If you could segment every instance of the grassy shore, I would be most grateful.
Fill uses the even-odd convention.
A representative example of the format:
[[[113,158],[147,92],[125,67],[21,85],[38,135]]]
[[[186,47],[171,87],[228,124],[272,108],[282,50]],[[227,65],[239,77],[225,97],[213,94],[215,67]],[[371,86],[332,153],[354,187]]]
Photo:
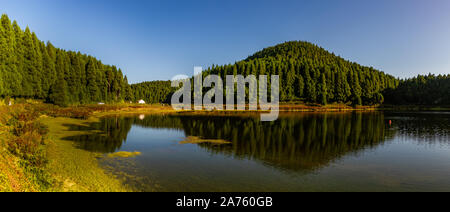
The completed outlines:
[[[101,192],[112,191],[129,191],[131,190],[123,186],[121,182],[112,176],[105,173],[103,169],[99,167],[97,160],[98,157],[103,157],[103,155],[90,152],[76,148],[72,142],[63,140],[64,137],[84,134],[87,132],[71,131],[66,126],[67,124],[80,125],[87,125],[91,122],[97,121],[96,118],[90,118],[86,120],[58,117],[59,118],[48,117],[44,117],[40,120],[49,127],[48,139],[51,140],[47,146],[47,156],[49,160],[48,170],[58,183],[55,189],[62,191],[97,191]]]

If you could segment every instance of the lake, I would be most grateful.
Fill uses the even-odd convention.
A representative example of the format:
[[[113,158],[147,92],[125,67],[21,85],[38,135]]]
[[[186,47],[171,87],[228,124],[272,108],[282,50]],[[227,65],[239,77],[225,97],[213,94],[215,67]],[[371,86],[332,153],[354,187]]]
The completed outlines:
[[[141,152],[139,156],[132,158],[116,158],[104,157],[98,160],[106,170],[121,179],[128,185],[140,191],[218,191],[222,192],[237,191],[261,192],[268,191],[450,191],[450,112],[344,112],[342,113],[282,113],[276,122],[260,122],[256,114],[219,113],[214,115],[185,113],[166,115],[152,115],[118,116],[104,118],[88,127],[70,126],[72,130],[84,130],[90,133],[86,135],[64,138],[75,142],[76,147],[90,151],[107,154],[120,151]],[[209,140],[209,142],[188,143],[189,138]],[[216,140],[227,141],[227,143],[211,142]]]

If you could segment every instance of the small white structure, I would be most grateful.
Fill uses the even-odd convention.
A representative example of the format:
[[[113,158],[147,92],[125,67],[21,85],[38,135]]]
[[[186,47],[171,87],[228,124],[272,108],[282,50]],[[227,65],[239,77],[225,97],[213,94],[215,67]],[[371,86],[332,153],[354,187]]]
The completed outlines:
[[[145,101],[141,99],[141,100],[138,101],[139,104],[146,104],[146,102]]]
[[[8,106],[12,106],[12,102],[10,100]]]
[[[101,102],[99,102],[98,105],[105,105],[105,103]]]

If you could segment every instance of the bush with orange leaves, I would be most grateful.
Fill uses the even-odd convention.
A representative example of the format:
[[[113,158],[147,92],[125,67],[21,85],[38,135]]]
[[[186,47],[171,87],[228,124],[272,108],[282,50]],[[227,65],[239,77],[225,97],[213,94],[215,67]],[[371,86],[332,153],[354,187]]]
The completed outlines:
[[[48,131],[47,127],[38,121],[40,113],[34,109],[34,107],[30,105],[15,105],[2,111],[2,118],[5,125],[9,132],[4,144],[7,150],[20,159],[21,166],[25,169],[29,177],[44,189],[51,186],[51,178],[45,170],[48,162],[45,152],[45,142]]]

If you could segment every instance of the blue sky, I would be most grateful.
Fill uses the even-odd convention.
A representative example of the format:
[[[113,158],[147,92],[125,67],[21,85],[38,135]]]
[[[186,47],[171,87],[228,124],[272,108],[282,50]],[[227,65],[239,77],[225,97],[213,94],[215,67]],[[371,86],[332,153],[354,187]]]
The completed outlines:
[[[234,0],[208,1],[166,0],[162,1],[118,0],[1,0],[0,13],[6,13],[24,28],[28,25],[38,36],[41,40],[50,41],[58,47],[90,54],[100,59],[105,63],[119,66],[133,83],[154,80],[167,80],[178,74],[192,75],[194,65],[208,67],[212,64],[227,64],[240,60],[265,47],[292,40],[305,40],[319,45],[347,59],[376,68],[398,77],[408,77],[425,73],[450,74],[450,1],[446,0],[324,0],[296,1]]]

